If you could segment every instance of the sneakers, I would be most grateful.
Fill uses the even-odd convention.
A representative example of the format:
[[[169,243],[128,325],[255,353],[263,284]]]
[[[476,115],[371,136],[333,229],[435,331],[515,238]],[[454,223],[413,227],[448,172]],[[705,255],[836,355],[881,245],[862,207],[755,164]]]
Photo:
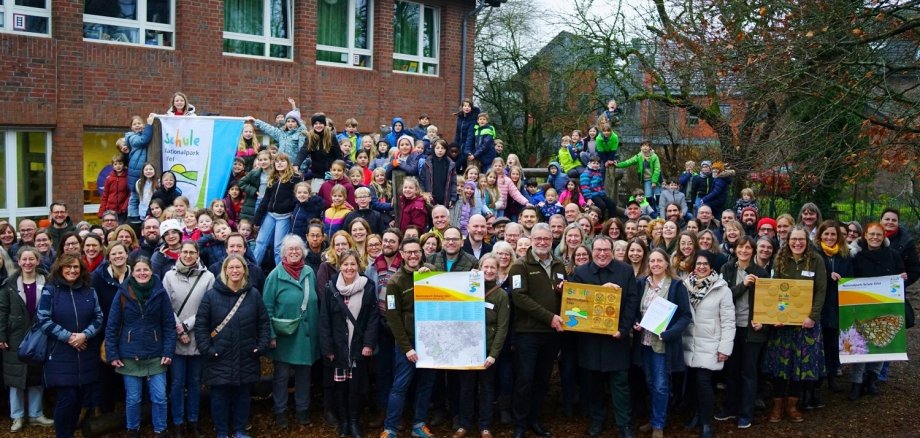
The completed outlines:
[[[752,421],[749,419],[743,418],[739,418],[738,420],[737,427],[740,429],[746,429],[752,426]]]
[[[411,436],[415,438],[434,438],[434,436],[426,425],[421,424],[416,426],[412,428]]]
[[[48,418],[43,415],[36,417],[30,417],[27,424],[34,425],[45,427],[51,427],[54,425],[54,421]]]
[[[481,433],[481,438],[493,438],[493,437],[492,433],[488,430],[482,430]]]
[[[736,418],[738,416],[725,410],[723,410],[715,415],[714,415],[714,419],[718,421],[725,421]]]
[[[233,438],[250,438],[252,437],[244,432],[236,432],[233,434]]]
[[[17,419],[13,419],[12,424],[10,431],[10,432],[14,433],[21,432],[24,426],[24,423],[23,418],[15,418]]]
[[[467,434],[467,430],[461,427],[456,429],[456,430],[452,436],[454,438],[465,438]]]

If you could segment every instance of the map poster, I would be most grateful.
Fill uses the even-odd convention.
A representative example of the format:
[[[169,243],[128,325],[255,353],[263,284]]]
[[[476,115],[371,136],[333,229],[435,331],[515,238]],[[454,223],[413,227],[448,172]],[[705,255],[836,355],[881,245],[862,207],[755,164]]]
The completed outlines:
[[[453,369],[458,370],[483,370],[487,354],[485,312],[485,282],[481,271],[476,272],[427,272],[414,274],[415,320],[415,348],[418,355],[417,368]]]
[[[622,293],[622,289],[618,286],[610,287],[570,282],[566,281],[563,285],[561,313],[564,322],[563,326],[565,331],[571,331],[610,335],[614,335],[619,329],[620,306]]]
[[[844,364],[851,363],[908,360],[905,320],[905,292],[903,280],[899,275],[891,276],[860,278],[845,278],[840,280],[838,288],[840,333],[839,340],[840,361]]]
[[[777,324],[801,326],[810,313],[812,308],[813,280],[773,279],[759,278],[755,286],[753,322],[761,324]]]

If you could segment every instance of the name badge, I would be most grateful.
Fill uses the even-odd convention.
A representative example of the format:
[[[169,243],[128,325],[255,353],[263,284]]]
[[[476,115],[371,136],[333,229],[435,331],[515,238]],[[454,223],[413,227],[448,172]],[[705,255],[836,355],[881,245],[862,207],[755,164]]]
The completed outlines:
[[[512,288],[517,289],[522,287],[521,275],[514,275],[512,278]]]
[[[485,302],[484,304],[486,309],[494,309],[494,304],[490,302]]]
[[[815,272],[811,271],[807,271],[803,270],[801,273],[801,275],[805,277],[812,278],[815,276]]]
[[[387,309],[390,310],[394,310],[396,309],[395,296],[391,295],[387,296]]]

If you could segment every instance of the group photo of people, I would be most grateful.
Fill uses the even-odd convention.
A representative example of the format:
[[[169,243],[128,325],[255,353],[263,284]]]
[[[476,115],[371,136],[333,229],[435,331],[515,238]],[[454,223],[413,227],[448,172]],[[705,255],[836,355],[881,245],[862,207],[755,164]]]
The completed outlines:
[[[841,350],[849,347],[839,323],[838,283],[847,278],[900,276],[906,289],[920,278],[917,244],[899,210],[891,207],[867,221],[837,221],[811,201],[774,217],[766,215],[755,187],[739,187],[731,164],[717,158],[683,162],[683,172],[667,176],[650,140],[623,146],[616,132],[617,104],[612,98],[591,125],[561,133],[557,153],[537,166],[506,150],[487,114],[465,99],[452,120],[394,117],[385,129],[363,129],[356,118],[334,121],[323,112],[303,113],[293,98],[270,121],[246,116],[237,144],[213,146],[236,154],[223,196],[204,200],[205,208],[196,208],[177,185],[178,177],[151,157],[157,116],[197,117],[193,97],[177,92],[157,111],[125,121],[128,130],[112,152],[112,171],[105,179],[97,220],[73,221],[84,206],[51,202],[47,218],[0,221],[0,346],[11,432],[38,437],[47,428],[60,438],[84,436],[87,424],[107,415],[120,419],[111,436],[247,438],[253,436],[419,437],[571,436],[553,429],[562,422],[578,425],[579,437],[714,436],[716,432],[753,433],[764,424],[813,422],[813,411],[833,407],[827,394],[842,393],[842,403],[883,394],[897,362],[840,363]],[[480,271],[484,277],[486,361],[476,371],[417,368],[414,273]],[[618,325],[613,335],[569,332],[561,307],[565,281],[621,289]],[[753,318],[758,281],[765,279],[809,280],[812,299],[801,321],[770,325]],[[677,306],[660,335],[639,324],[659,297]],[[903,325],[914,326],[914,309],[905,298]],[[617,171],[626,173],[616,193],[607,189]],[[262,387],[269,396],[262,411],[253,396]],[[272,417],[261,426],[253,426],[257,414]]]

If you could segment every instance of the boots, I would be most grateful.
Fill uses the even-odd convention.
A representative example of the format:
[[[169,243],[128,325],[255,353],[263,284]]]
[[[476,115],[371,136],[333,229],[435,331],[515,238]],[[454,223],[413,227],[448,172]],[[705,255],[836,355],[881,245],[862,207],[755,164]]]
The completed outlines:
[[[363,433],[360,428],[360,424],[358,419],[352,419],[348,421],[348,427],[352,438],[363,438]]]
[[[820,389],[816,386],[811,392],[811,397],[808,405],[812,408],[824,408],[826,405],[821,398],[820,393]]]
[[[838,381],[836,375],[832,375],[827,378],[828,383],[828,387],[831,391],[836,393],[841,391],[843,389],[842,388]]]
[[[173,438],[182,438],[183,434],[184,424],[177,424],[173,426],[172,430],[172,434]]]
[[[878,384],[878,377],[875,373],[870,371],[866,373],[865,386],[865,392],[870,395],[878,395],[880,391]]]
[[[510,403],[509,397],[505,396],[498,399],[498,405],[500,417],[500,421],[502,425],[509,425],[513,423],[513,418],[511,414]]]
[[[772,423],[776,423],[781,421],[782,417],[784,398],[773,398],[773,406],[768,418],[768,421]]]
[[[862,391],[862,383],[851,383],[851,388],[847,398],[851,401],[855,401],[860,398]]]
[[[801,414],[797,409],[796,405],[798,401],[798,397],[786,397],[786,413],[791,421],[796,423],[801,422],[804,420]]]

